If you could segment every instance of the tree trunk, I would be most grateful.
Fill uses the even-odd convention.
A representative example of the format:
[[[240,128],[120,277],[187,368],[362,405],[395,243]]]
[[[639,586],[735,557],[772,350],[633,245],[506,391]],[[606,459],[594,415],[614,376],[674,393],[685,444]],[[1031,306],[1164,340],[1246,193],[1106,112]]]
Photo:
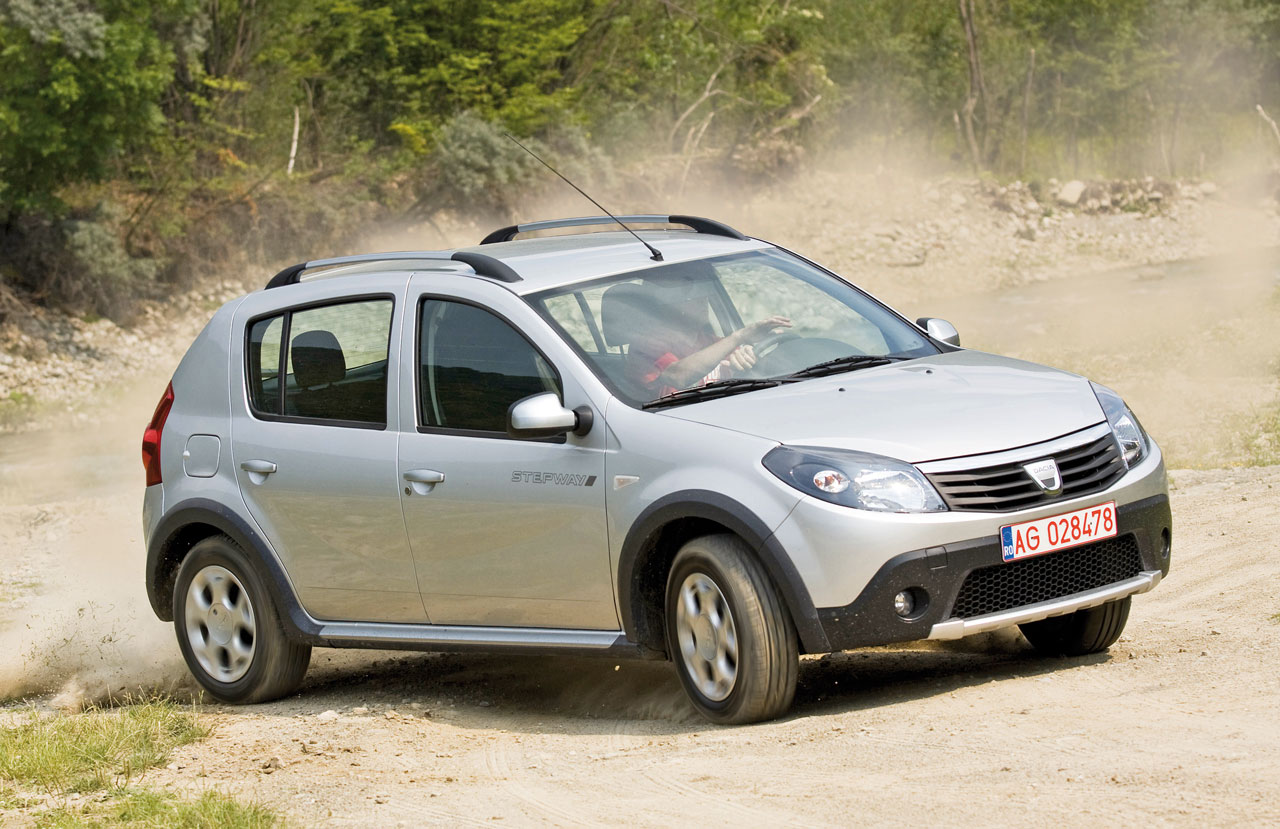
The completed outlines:
[[[1261,104],[1257,104],[1256,110],[1260,116],[1267,124],[1276,138],[1277,142],[1280,142],[1280,127],[1265,111]]]
[[[1073,178],[1079,178],[1079,161],[1078,142],[1077,138],[1078,134],[1079,118],[1075,116],[1072,120],[1069,149],[1072,161]]]
[[[1171,126],[1168,159],[1168,174],[1170,178],[1177,178],[1177,147],[1182,111],[1183,97],[1180,91],[1175,103]]]
[[[1028,126],[1035,67],[1035,51],[1033,47],[1029,52],[1029,60],[1024,95],[1021,123],[1021,142],[1019,168],[1019,177],[1024,177],[1025,171],[1028,143]]]
[[[291,177],[293,173],[297,152],[300,127],[300,108],[295,105],[294,110],[292,137],[286,173],[287,177]]]
[[[1158,143],[1166,174],[1172,177],[1173,163],[1170,146],[1160,119],[1159,114],[1149,90],[1144,91],[1151,113],[1152,121],[1156,130]]]
[[[974,132],[972,125],[972,112],[980,101],[983,106],[983,120],[980,130],[982,137],[982,151],[975,164],[980,169],[989,149],[989,143],[993,126],[990,99],[986,92],[977,37],[973,0],[958,0],[960,15],[967,42],[969,71],[969,100],[966,104],[966,123],[970,133]]]
[[[975,97],[971,96],[967,99],[964,109],[964,133],[970,152],[972,166],[975,175],[980,174],[981,170],[981,155],[973,127],[973,114],[977,101]],[[956,117],[957,127],[960,127],[960,119],[958,114]]]

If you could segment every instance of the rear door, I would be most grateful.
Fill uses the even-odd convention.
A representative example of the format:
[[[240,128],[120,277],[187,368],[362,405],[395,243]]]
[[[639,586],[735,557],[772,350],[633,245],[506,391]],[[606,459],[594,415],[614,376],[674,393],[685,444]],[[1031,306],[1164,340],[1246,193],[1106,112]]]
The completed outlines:
[[[363,276],[354,296],[349,279],[265,291],[248,297],[237,311],[238,353],[232,356],[246,382],[233,392],[233,459],[246,505],[279,554],[303,606],[316,618],[358,621],[419,622],[426,621],[401,514],[396,459],[398,417],[394,399],[400,329],[399,317],[407,276]],[[281,293],[298,294],[299,302],[281,309]]]
[[[474,278],[420,274],[410,283],[408,323],[415,329],[404,338],[400,386],[402,435],[399,457],[404,515],[423,599],[433,623],[617,630],[618,619],[614,603],[606,527],[602,407],[592,399],[568,369],[568,349],[525,302],[498,285]],[[508,406],[523,397],[547,391],[557,392],[566,406],[590,405],[596,415],[596,426],[586,435],[540,440],[514,440],[505,433]]]

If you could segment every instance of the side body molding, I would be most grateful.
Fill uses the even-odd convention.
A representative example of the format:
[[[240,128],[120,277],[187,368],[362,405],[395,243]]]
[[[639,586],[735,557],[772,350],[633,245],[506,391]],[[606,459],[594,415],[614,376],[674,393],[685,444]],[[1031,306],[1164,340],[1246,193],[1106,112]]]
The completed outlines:
[[[831,648],[808,590],[795,566],[768,526],[746,507],[721,493],[705,490],[685,490],[668,494],[649,505],[637,518],[623,542],[617,569],[619,609],[624,631],[631,641],[639,643],[661,639],[661,616],[645,614],[641,574],[638,570],[643,555],[665,525],[681,519],[700,519],[720,524],[743,539],[752,550],[779,591],[796,627],[804,653],[828,653]]]

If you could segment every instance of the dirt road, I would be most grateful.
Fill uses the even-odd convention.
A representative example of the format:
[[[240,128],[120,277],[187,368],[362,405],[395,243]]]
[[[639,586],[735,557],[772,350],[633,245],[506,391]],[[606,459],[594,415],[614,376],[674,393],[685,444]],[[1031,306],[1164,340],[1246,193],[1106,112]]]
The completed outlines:
[[[746,728],[710,727],[689,710],[669,665],[585,660],[318,651],[300,696],[252,708],[208,708],[215,736],[177,751],[170,767],[148,775],[147,783],[191,791],[216,787],[261,800],[302,824],[362,825],[507,823],[760,824],[940,823],[1017,825],[1152,823],[1280,823],[1280,566],[1275,551],[1280,528],[1280,467],[1174,472],[1174,572],[1155,592],[1136,598],[1127,632],[1107,655],[1077,659],[1034,658],[1017,635],[990,636],[946,646],[877,649],[803,660],[795,709],[785,720]],[[160,370],[77,432],[0,438],[0,698],[42,688],[61,689],[58,705],[98,693],[187,687],[171,629],[153,618],[142,591],[137,440],[169,367]],[[1274,269],[1250,267],[1112,273],[986,295],[940,298],[938,306],[903,311],[954,316],[967,342],[1091,372],[1125,391],[1152,432],[1184,463],[1211,462],[1233,446],[1229,427],[1274,401]],[[1089,326],[1073,297],[1114,295]]]
[[[1035,659],[1012,634],[945,648],[881,649],[804,660],[794,712],[783,721],[745,728],[712,728],[689,713],[669,666],[556,659],[395,656],[368,663],[322,657],[301,697],[255,710],[218,713],[219,731],[208,743],[183,749],[159,779],[180,787],[224,786],[286,809],[305,823],[323,819],[352,824],[525,822],[658,825],[680,823],[1045,825],[1178,823],[1213,825],[1280,822],[1280,623],[1280,571],[1271,552],[1280,521],[1274,508],[1280,468],[1244,472],[1184,475],[1176,496],[1177,554],[1174,573],[1160,589],[1136,600],[1126,636],[1106,655],[1079,659]]]

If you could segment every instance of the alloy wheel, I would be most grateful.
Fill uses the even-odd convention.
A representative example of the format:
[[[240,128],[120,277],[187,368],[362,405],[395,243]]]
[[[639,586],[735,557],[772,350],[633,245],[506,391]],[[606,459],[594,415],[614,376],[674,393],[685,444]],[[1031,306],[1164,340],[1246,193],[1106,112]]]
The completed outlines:
[[[224,683],[232,683],[242,678],[251,667],[256,647],[256,629],[254,609],[244,586],[234,573],[220,565],[209,565],[197,572],[187,590],[184,615],[186,634],[193,654],[203,670],[212,678]]]
[[[725,596],[710,577],[702,573],[694,573],[687,576],[680,588],[676,606],[676,634],[685,668],[700,693],[709,700],[720,703],[733,691],[738,671],[738,638],[733,616]]]

